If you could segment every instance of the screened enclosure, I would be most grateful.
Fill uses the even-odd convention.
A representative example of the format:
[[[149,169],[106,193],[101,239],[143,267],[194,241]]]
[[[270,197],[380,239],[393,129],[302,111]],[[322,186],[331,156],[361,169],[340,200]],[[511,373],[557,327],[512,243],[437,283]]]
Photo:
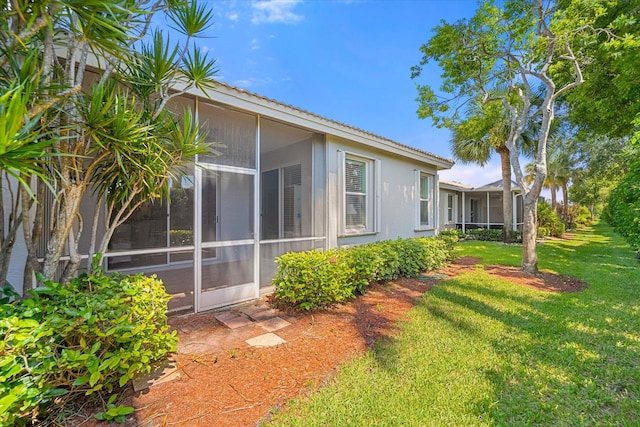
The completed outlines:
[[[200,311],[255,298],[271,289],[271,282],[277,267],[275,258],[286,252],[325,248],[325,207],[324,136],[308,130],[232,109],[217,103],[193,100],[193,105],[200,123],[207,132],[207,142],[211,144],[210,152],[198,158],[196,164],[170,182],[170,199],[146,203],[117,230],[110,242],[105,264],[108,271],[139,272],[158,275],[172,297],[169,306],[172,311],[192,310]],[[182,100],[180,107],[189,106],[189,101]]]

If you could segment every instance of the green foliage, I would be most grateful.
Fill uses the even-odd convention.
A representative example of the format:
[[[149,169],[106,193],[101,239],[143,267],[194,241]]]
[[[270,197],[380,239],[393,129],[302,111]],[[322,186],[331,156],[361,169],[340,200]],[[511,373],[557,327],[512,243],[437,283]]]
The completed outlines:
[[[457,245],[460,254],[481,259],[477,268],[443,281],[426,294],[399,325],[399,332],[391,339],[381,341],[364,355],[341,366],[334,381],[294,402],[274,415],[269,427],[298,426],[550,426],[637,426],[640,409],[638,394],[640,387],[640,319],[638,315],[640,272],[637,261],[623,240],[608,227],[597,225],[591,229],[578,231],[573,239],[551,240],[540,247],[541,268],[560,274],[574,276],[588,283],[588,288],[580,292],[562,293],[534,290],[493,275],[480,267],[497,264],[519,266],[522,260],[519,247],[490,242],[468,241]]]
[[[459,231],[460,238],[463,239],[500,242],[504,240],[503,233],[503,229],[492,229],[478,228],[476,229],[469,229],[465,232]],[[513,231],[513,243],[522,243],[522,231]]]
[[[154,277],[114,275],[108,276],[99,271],[93,275],[84,274],[65,285],[47,280],[43,286],[31,291],[31,298],[10,303],[5,301],[0,307],[0,419],[0,425],[23,425],[58,407],[74,396],[117,391],[138,374],[150,371],[152,363],[176,349],[176,332],[169,332],[166,313],[169,297],[160,281]],[[127,410],[110,407],[105,414],[106,419],[116,419]]]
[[[567,223],[567,228],[572,229],[588,226],[592,224],[592,217],[591,213],[587,207],[580,205],[573,204],[568,207],[567,215],[565,219]]]
[[[325,252],[315,251],[287,253],[277,258],[278,270],[273,280],[276,287],[275,295],[278,300],[299,306],[304,310],[327,307],[335,303],[344,302],[353,296],[356,287],[348,280],[352,272],[348,263],[344,259],[340,250],[330,250]]]
[[[126,415],[128,415],[134,412],[134,408],[129,406],[117,405],[113,403],[117,397],[117,395],[112,395],[109,399],[106,406],[106,411],[99,412],[95,414],[95,418],[99,420],[109,422],[114,421],[120,423],[124,423],[126,419]]]
[[[345,249],[336,249],[323,252],[315,251],[288,253],[276,258],[278,269],[274,281],[276,299],[281,303],[296,305],[305,310],[325,308],[337,303],[342,303],[355,296],[356,292],[364,293],[369,284],[378,281],[391,280],[400,277],[416,277],[420,271],[436,269],[452,258],[453,239],[449,236],[447,240],[434,238],[399,239],[373,243]]]
[[[640,251],[640,161],[636,155],[630,165],[629,171],[620,181],[611,193],[604,214],[604,219],[616,229],[629,243],[636,251]],[[635,148],[636,153],[640,152],[640,130],[638,130],[635,135],[632,143]],[[636,120],[636,124],[640,127],[640,117]]]
[[[539,237],[546,237],[546,235],[561,238],[565,231],[565,225],[559,216],[550,205],[544,202],[540,202],[537,206],[538,236]],[[541,233],[546,233],[549,233],[545,235],[541,235]]]
[[[445,243],[448,256],[447,260],[452,262],[455,258],[455,248],[456,244],[460,239],[459,235],[458,230],[451,228],[453,229],[444,229],[439,232],[438,237],[441,240]]]

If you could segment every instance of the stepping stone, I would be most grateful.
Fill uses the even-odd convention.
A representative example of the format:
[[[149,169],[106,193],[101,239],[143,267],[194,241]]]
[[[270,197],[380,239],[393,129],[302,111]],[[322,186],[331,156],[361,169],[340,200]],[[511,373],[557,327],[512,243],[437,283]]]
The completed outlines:
[[[291,323],[279,317],[276,317],[256,323],[268,332],[272,332],[283,328],[291,325]]]
[[[254,314],[261,311],[267,310],[268,308],[266,305],[262,304],[254,304],[242,308],[238,311],[240,311],[250,317]]]
[[[219,320],[226,326],[231,329],[235,329],[249,325],[251,325],[253,322],[249,319],[243,316],[236,316],[236,317],[224,320],[217,319]]]
[[[266,320],[271,319],[277,316],[278,314],[275,310],[266,308],[260,311],[250,314],[249,315],[253,320],[258,321],[262,321]]]
[[[268,347],[275,346],[286,343],[286,341],[277,335],[273,333],[265,333],[267,334],[260,335],[254,338],[249,339],[245,341],[248,345],[255,347]]]
[[[160,384],[174,380],[179,379],[181,375],[174,361],[168,360],[164,360],[156,366],[152,368],[151,372],[139,376],[133,379],[133,383],[134,391],[137,392],[147,389],[154,385]]]
[[[223,322],[226,320],[228,320],[240,316],[236,313],[234,313],[230,311],[225,311],[220,313],[219,313],[214,316],[218,321]]]

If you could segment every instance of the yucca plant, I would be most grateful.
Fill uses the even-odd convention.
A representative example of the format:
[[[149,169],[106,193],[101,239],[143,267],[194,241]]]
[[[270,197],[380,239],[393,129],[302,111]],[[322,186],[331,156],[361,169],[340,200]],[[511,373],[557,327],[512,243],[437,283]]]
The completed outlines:
[[[178,117],[167,109],[168,101],[194,87],[204,91],[213,87],[217,70],[214,60],[197,49],[194,39],[205,36],[212,23],[212,12],[194,0],[47,0],[37,2],[18,0],[0,5],[0,82],[4,95],[0,101],[3,112],[3,130],[0,152],[3,186],[11,195],[10,227],[2,226],[2,248],[0,266],[8,264],[11,250],[9,244],[19,225],[23,223],[28,253],[24,289],[32,287],[33,272],[40,271],[45,279],[67,281],[76,274],[81,260],[78,248],[81,233],[91,232],[91,253],[104,251],[113,232],[142,202],[162,196],[173,173],[207,150],[202,133],[189,111]],[[43,226],[44,203],[40,203],[47,187],[55,190],[55,201],[51,206],[52,228],[45,230]],[[80,213],[80,201],[93,191],[99,203],[94,218],[83,218]],[[181,37],[182,43],[172,44],[166,32],[155,27],[163,16]],[[43,255],[36,252],[43,233],[47,233],[48,248]],[[105,229],[98,233],[98,214],[107,211]],[[61,277],[56,277],[64,252],[69,255]],[[0,268],[0,284],[6,281],[6,272]]]

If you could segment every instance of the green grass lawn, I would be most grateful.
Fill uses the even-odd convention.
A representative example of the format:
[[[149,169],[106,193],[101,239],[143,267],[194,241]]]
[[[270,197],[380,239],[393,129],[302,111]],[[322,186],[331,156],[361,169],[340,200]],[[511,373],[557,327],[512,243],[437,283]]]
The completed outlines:
[[[597,225],[568,240],[549,241],[538,247],[540,268],[578,277],[588,282],[589,287],[580,293],[558,294],[536,291],[493,278],[480,269],[440,283],[411,312],[398,337],[379,344],[364,357],[341,367],[334,381],[309,397],[293,403],[275,417],[275,426],[640,426],[640,264],[628,246],[606,226]],[[460,245],[460,255],[480,257],[485,264],[520,265],[521,247],[487,242],[465,242]]]

